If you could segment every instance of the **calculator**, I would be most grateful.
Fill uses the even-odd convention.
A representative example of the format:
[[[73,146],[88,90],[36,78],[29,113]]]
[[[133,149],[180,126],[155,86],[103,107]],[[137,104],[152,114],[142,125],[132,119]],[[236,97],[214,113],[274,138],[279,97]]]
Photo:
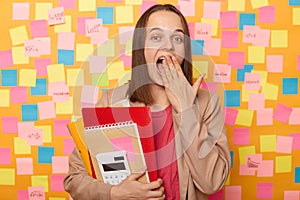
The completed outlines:
[[[104,183],[114,185],[118,184],[125,179],[131,174],[128,162],[126,155],[126,151],[122,150],[123,151],[115,151],[111,152],[99,153],[96,156]]]

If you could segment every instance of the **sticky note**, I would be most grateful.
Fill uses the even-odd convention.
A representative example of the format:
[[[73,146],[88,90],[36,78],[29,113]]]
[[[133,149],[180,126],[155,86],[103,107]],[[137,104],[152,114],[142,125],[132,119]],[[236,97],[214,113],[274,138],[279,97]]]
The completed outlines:
[[[76,8],[76,0],[59,0],[59,5],[60,7],[64,7],[66,9],[72,9]]]
[[[64,173],[68,173],[69,169],[69,160],[67,156],[53,156],[52,159],[52,173],[55,174]]]
[[[202,40],[191,40],[192,54],[195,55],[203,55],[203,53],[204,41]]]
[[[0,68],[6,67],[13,66],[12,50],[10,49],[8,50],[6,50],[0,51]]]
[[[37,74],[37,76],[46,76],[47,74],[47,65],[51,65],[51,58],[37,58],[34,60],[34,64]]]
[[[97,55],[102,56],[106,56],[108,57],[115,56],[115,44],[114,39],[109,39],[105,42],[100,44],[97,48]]]
[[[72,30],[72,19],[70,15],[65,15],[65,23],[61,24],[55,25],[54,30],[55,33],[64,32],[71,32]]]
[[[298,200],[300,196],[300,191],[284,191],[284,200]]]
[[[238,31],[222,31],[222,48],[237,48],[238,46]]]
[[[0,107],[9,107],[10,103],[10,91],[6,89],[0,89],[0,97],[1,95],[0,102]]]
[[[43,101],[45,102],[40,102],[38,103],[39,119],[42,120],[47,119],[56,118],[55,107],[54,102],[52,101]]]
[[[33,146],[39,146],[43,145],[43,130],[41,129],[34,128],[28,132],[27,133],[26,137],[27,143],[28,145]]]
[[[23,103],[28,101],[27,94],[27,87],[19,86],[15,86],[17,87],[11,87],[10,90],[10,95],[11,103],[14,104]]]
[[[25,40],[24,43],[24,53],[26,57],[38,57],[42,54],[41,53],[42,44],[40,40]]]
[[[275,152],[276,150],[277,136],[275,135],[260,135],[260,152]]]
[[[92,73],[102,73],[106,71],[106,57],[104,56],[90,56],[89,59],[89,72]]]
[[[23,44],[25,40],[28,40],[28,36],[27,32],[26,27],[25,25],[21,25],[23,26],[19,26],[14,28],[9,29],[10,37],[11,37],[12,45],[16,45]]]
[[[13,168],[1,168],[0,171],[0,185],[9,185],[14,186],[15,184],[15,169]]]
[[[250,134],[250,129],[248,128],[235,128],[233,131],[233,144],[236,145],[247,145],[249,144]]]
[[[37,105],[35,104],[24,104],[21,106],[22,110],[22,121],[37,121],[38,119],[37,109]]]
[[[67,69],[66,74],[67,72],[67,85],[70,86],[82,86],[84,83],[84,70],[82,69]]]
[[[34,128],[34,122],[18,122],[18,137],[21,139],[26,139],[29,132],[33,130]]]
[[[78,0],[78,8],[80,12],[93,11],[97,10],[96,9],[96,0]]]
[[[44,18],[43,20],[34,20],[30,22],[31,36],[33,38],[40,37],[44,37],[48,36],[48,29],[47,22]]]
[[[204,43],[204,55],[217,56],[221,55],[220,54],[221,44],[221,39],[219,38],[212,38],[210,39],[206,39]]]
[[[273,182],[258,182],[257,185],[257,190],[256,195],[258,199],[264,198],[271,199],[273,198]]]
[[[66,66],[73,66],[74,64],[74,50],[66,50],[58,49],[58,64],[64,64]]]
[[[34,38],[34,40],[38,40],[41,44],[39,48],[40,54],[43,55],[50,55],[51,53],[51,41],[50,37],[42,37],[38,38]]]
[[[48,80],[50,82],[56,82],[65,81],[65,74],[64,65],[62,64],[52,64],[54,65],[49,65],[47,66]]]
[[[295,182],[294,180],[295,183],[300,183],[300,167],[295,167],[295,174],[294,178]]]
[[[265,101],[264,94],[258,93],[260,94],[250,93],[249,96],[248,109],[251,110],[260,110],[265,108]]]
[[[108,38],[108,31],[109,31],[108,27],[100,27],[99,29],[99,33],[95,34],[92,34],[90,42],[92,44],[100,44],[106,42]]]
[[[284,173],[291,172],[292,164],[292,156],[276,156],[275,161],[275,172],[278,173]]]
[[[81,98],[81,102],[86,103],[92,104],[96,104],[98,100],[99,88],[98,86],[94,86],[84,85],[83,87],[82,85]]]
[[[103,20],[101,19],[86,19],[85,22],[85,32],[86,36],[90,37],[91,36],[100,34],[100,29],[103,25]]]
[[[97,18],[99,18],[103,20],[103,24],[113,24],[114,22],[114,7],[97,7]],[[126,13],[129,14],[131,13]]]
[[[288,30],[271,30],[271,47],[274,48],[287,48],[288,46]]]
[[[63,142],[64,146],[63,144],[64,148],[63,151],[64,155],[70,155],[72,152],[75,146],[75,144],[72,138],[65,138]]]
[[[292,17],[293,20],[292,21],[293,25],[300,25],[300,8],[293,8],[292,12],[293,14],[293,19]]]
[[[185,17],[186,16],[194,16],[195,14],[195,0],[191,0],[189,1],[179,1],[178,3],[179,9]]]
[[[31,176],[31,184],[35,189],[33,190],[38,191],[40,191],[40,194],[43,194],[43,190],[44,192],[48,192],[49,191],[48,176],[44,176],[40,175],[41,176],[33,175],[35,176]],[[29,192],[32,191],[31,187],[29,187],[28,190]]]
[[[75,37],[75,33],[73,32],[59,32],[58,35],[57,49],[64,50],[74,50]]]
[[[274,161],[272,160],[262,160],[260,165],[258,166],[257,173],[257,177],[273,177],[274,171]]]
[[[25,57],[24,47],[23,46],[19,46],[17,47],[13,47],[12,50],[12,56],[14,65],[21,64],[28,64],[29,62],[29,58],[27,57]]]
[[[240,105],[240,90],[225,90],[224,93],[224,105],[228,107],[239,107]]]
[[[2,116],[2,133],[17,133],[18,131],[17,127],[18,121],[18,117],[10,116]]]
[[[261,163],[262,161],[262,154],[247,154],[246,157],[246,167],[251,170],[256,171]]]
[[[251,73],[247,72],[245,73],[245,77],[244,86],[245,90],[260,90],[261,84],[261,74],[257,73]]]
[[[28,199],[32,200],[31,199],[43,200],[45,199],[45,195],[44,186],[29,186],[27,192]]]
[[[253,68],[253,65],[249,65],[247,64],[245,65],[244,65],[243,69],[238,69],[237,72],[237,81],[244,81],[245,73],[247,72],[251,72]]]
[[[220,19],[220,17],[221,3],[219,2],[209,2],[205,1],[203,7],[204,5],[203,10],[204,15],[203,13],[204,18],[209,19]]]
[[[255,174],[255,170],[253,170],[247,167],[247,164],[240,164],[239,169],[239,175],[244,176],[254,176]]]
[[[0,148],[0,155],[1,157],[0,164],[11,164],[11,148]],[[3,126],[3,123],[2,124]]]
[[[93,55],[93,52],[94,48],[92,44],[76,44],[76,61],[83,62],[88,61],[89,57],[89,56]]]
[[[17,175],[23,175],[27,174],[28,175],[33,174],[33,162],[32,158],[16,158],[16,165],[17,171]]]
[[[298,78],[282,78],[282,93],[283,95],[298,94]]]
[[[48,10],[52,8],[53,6],[53,4],[48,2],[49,3],[43,3],[37,2],[39,3],[35,3],[35,19],[37,20],[44,19],[48,19]]]
[[[229,65],[223,64],[215,64],[214,71],[214,81],[217,82],[228,83],[230,82],[231,72],[231,67]]]
[[[53,8],[48,10],[48,25],[54,25],[61,24],[65,22],[64,11],[64,7],[56,7],[58,8]]]
[[[279,153],[283,153],[290,154],[292,150],[293,141],[293,137],[287,136],[277,136],[276,152]]]
[[[288,3],[289,1],[288,5],[291,6],[299,6],[300,5],[300,1],[298,0],[289,0]]]
[[[18,84],[18,75],[17,70],[13,69],[9,70],[2,70],[0,71],[2,78],[1,82],[2,86],[17,86]]]
[[[244,25],[243,28],[243,33],[242,31],[243,37],[242,41],[245,43],[252,43],[252,45],[258,36],[258,32],[262,29],[259,28],[261,27],[255,26]]]
[[[239,158],[240,164],[246,164],[246,156],[249,154],[255,154],[255,146],[242,146],[244,147],[240,147],[238,148],[239,154]]]
[[[283,71],[283,55],[267,55],[266,58],[266,63],[268,72],[278,73],[282,73]]]
[[[245,11],[245,0],[228,0],[228,11]]]
[[[21,69],[19,72],[19,85],[22,86],[35,87],[36,85],[36,70],[34,69]]]
[[[109,81],[108,74],[106,73],[101,73],[98,77],[97,76],[93,82],[96,83],[92,85],[104,86],[108,86],[109,85]]]
[[[188,26],[190,37],[190,39],[195,39],[194,34],[195,36],[195,23],[193,22],[188,22]]]
[[[275,22],[275,6],[263,6],[258,9],[258,21],[261,23],[271,23]]]
[[[53,191],[65,191],[64,189],[63,182],[65,175],[50,175],[50,190]]]
[[[229,52],[228,55],[228,66],[229,64],[232,68],[243,69],[244,67],[245,53],[243,52]]]
[[[212,30],[212,24],[208,23],[202,23],[196,22],[195,25],[195,29],[194,38],[197,40],[204,40],[209,39],[211,38]]]
[[[133,23],[133,6],[116,6],[116,24],[120,24]],[[102,10],[98,11],[101,12],[101,11]]]
[[[54,148],[52,147],[39,146],[38,149],[38,163],[40,164],[44,163],[45,164],[51,164],[52,162],[52,158],[54,155]]]
[[[241,200],[242,198],[242,187],[240,186],[225,186],[225,199],[236,200]]]
[[[54,102],[65,102],[69,100],[69,89],[68,85],[67,85],[63,82],[51,82],[50,84],[49,82],[48,92],[48,96],[52,96],[53,103]]]
[[[78,17],[77,20],[77,33],[80,34],[86,34],[86,20],[89,19],[94,19],[94,17]]]
[[[261,46],[248,46],[248,63],[265,63],[265,47]]]
[[[257,90],[246,90],[244,84],[242,84],[242,102],[248,102],[249,100],[249,94],[257,94],[260,92]]]
[[[29,3],[13,3],[13,7],[12,18],[14,20],[28,20],[29,18],[29,7],[30,9]]]
[[[112,63],[107,66],[107,72],[109,79],[119,79],[123,77],[121,76],[123,76],[125,72],[123,62],[117,61]]]
[[[57,102],[56,105],[56,114],[73,114],[73,100],[70,96],[69,99],[69,101],[67,102]]]
[[[254,39],[253,43],[251,43],[255,46],[258,46],[269,47],[270,39],[270,30],[266,29],[259,29],[256,33],[257,36]]]
[[[251,4],[253,9],[255,9],[267,6],[269,5],[268,0],[251,0]]]
[[[255,26],[256,18],[256,14],[252,13],[240,13],[239,18],[239,30],[243,30],[244,26],[246,25],[251,26]]]
[[[265,109],[260,109],[256,110],[256,116],[257,126],[272,125],[273,123],[273,109],[271,108],[263,108]]]
[[[30,147],[27,143],[27,140],[25,139],[21,139],[17,137],[14,137],[14,153],[17,154],[31,154],[31,145]]]
[[[277,100],[278,98],[278,86],[273,84],[268,83],[262,86],[262,93],[266,94],[265,95],[265,99],[268,100]]]
[[[224,107],[223,111],[225,120],[225,124],[227,125],[234,126],[235,124],[238,113],[238,110],[230,108]]]
[[[46,79],[44,78],[37,78],[36,81],[36,86],[34,87],[30,87],[30,95],[33,96],[45,96],[46,94],[46,90],[47,86],[46,83]]]
[[[67,125],[70,121],[71,120],[54,120],[54,135],[57,136],[70,136],[70,134],[68,130]]]
[[[42,133],[43,141],[41,142],[46,143],[51,143],[52,141],[52,126],[48,126],[49,125],[45,126],[34,126],[35,129],[40,129]]]
[[[218,32],[218,28],[219,20],[215,19],[209,19],[201,18],[201,22],[203,23],[210,24],[212,25],[212,29],[211,34],[213,36],[217,36]]]
[[[292,111],[292,108],[289,107],[283,104],[279,103],[278,104],[274,112],[273,118],[284,123],[287,123],[289,119],[289,117]]]
[[[119,40],[120,44],[126,44],[127,42],[127,40],[132,40],[133,36],[134,28],[134,26],[120,26],[119,29]]]
[[[248,126],[246,127],[251,127],[253,118],[253,113],[255,112],[251,110],[241,109],[240,109],[237,116],[236,123],[237,125]]]
[[[220,13],[220,24],[221,28],[236,28],[237,26],[237,12],[235,11],[225,11]]]
[[[294,108],[296,107],[292,108],[292,111],[289,118],[289,124],[293,125],[291,124],[293,124],[297,125],[295,124],[300,124],[300,108]]]

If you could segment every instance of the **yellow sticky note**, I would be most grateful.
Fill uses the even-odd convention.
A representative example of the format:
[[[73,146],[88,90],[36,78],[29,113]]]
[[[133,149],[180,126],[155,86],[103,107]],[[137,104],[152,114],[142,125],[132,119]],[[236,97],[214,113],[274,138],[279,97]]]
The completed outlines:
[[[89,11],[96,11],[96,0],[78,0],[78,8],[80,12]]]
[[[2,89],[0,91],[0,98],[1,96],[0,101],[0,107],[9,107],[10,105],[10,90]]]
[[[89,61],[89,56],[92,56],[93,54],[94,48],[93,44],[76,44],[76,61],[82,62]]]
[[[14,153],[17,154],[31,154],[31,145],[30,147],[27,143],[27,140],[25,139],[23,139],[16,137],[14,139]]]
[[[267,6],[269,5],[268,0],[251,0],[252,8],[254,9],[262,7]]]
[[[228,0],[228,11],[245,11],[245,0]]]
[[[16,47],[12,47],[12,54],[13,62],[15,65],[18,64],[28,64],[29,62],[29,57],[25,57],[24,50],[24,46],[20,46]]]
[[[260,85],[262,86],[266,84],[267,83],[268,73],[267,71],[253,70],[250,72],[255,73],[259,73],[261,77],[260,81]]]
[[[271,47],[276,48],[287,48],[288,46],[288,31],[286,30],[271,30]]]
[[[65,17],[65,23],[61,24],[55,25],[54,30],[55,33],[64,32],[71,32],[72,30],[72,19],[70,15],[63,16]]]
[[[293,12],[292,10],[293,14],[293,25],[300,25],[300,8],[293,8]]]
[[[265,100],[277,100],[278,98],[278,85],[270,84],[271,83],[266,83],[266,84],[262,86],[262,93],[265,94]]]
[[[236,120],[236,125],[239,125],[251,127],[253,118],[254,111],[253,110],[239,109],[238,114]]]
[[[119,24],[129,23],[133,23],[133,7],[131,6],[116,6],[116,23]]]
[[[93,77],[93,85],[99,86],[103,86],[105,87],[109,85],[109,81],[107,73],[102,73],[100,74],[95,75],[91,76]]]
[[[20,75],[19,80],[19,86],[35,87],[36,85],[36,73],[37,73],[35,69],[21,69],[19,72]]]
[[[205,73],[206,75],[205,79],[206,78],[209,78],[208,67],[208,61],[192,61],[193,69],[193,78],[197,78],[201,75],[199,74]]]
[[[126,70],[128,71],[124,71],[123,76],[122,74],[121,78],[118,79],[118,86],[125,85],[123,84],[128,83],[131,78],[131,70]]]
[[[130,56],[132,56],[132,39],[128,39],[126,42],[125,51],[125,55]]]
[[[265,47],[261,46],[248,46],[248,63],[265,63]]]
[[[44,191],[47,192],[49,191],[48,176],[31,176],[31,186],[44,186]]]
[[[26,26],[24,25],[16,27],[15,28],[9,29],[10,37],[11,37],[12,45],[15,45],[24,44],[24,41],[27,40],[28,40],[28,36],[26,28]]]
[[[125,4],[128,5],[142,5],[142,0],[125,0]]]
[[[230,181],[231,173],[229,171],[229,174],[225,183],[225,185],[230,185]]]
[[[69,97],[69,101],[67,102],[56,102],[56,113],[57,115],[62,114],[72,114],[73,112],[73,98],[71,97]]]
[[[97,51],[97,55],[102,56],[106,56],[110,57],[111,56],[115,56],[115,43],[114,39],[108,39],[107,41],[99,45],[98,44]]]
[[[111,79],[119,79],[123,77],[121,76],[123,76],[125,72],[124,67],[124,65],[122,61],[118,61],[108,64],[107,69],[108,78]]]
[[[276,147],[277,137],[276,135],[261,135],[260,138],[260,152],[274,152],[276,151]]]
[[[52,64],[54,65],[49,65],[47,66],[48,80],[50,82],[64,82],[65,80],[65,74],[64,65],[62,64]]]
[[[52,127],[50,126],[35,126],[35,128],[40,129],[41,129],[43,134],[42,133],[43,137],[43,143],[51,143],[52,141]]]
[[[246,156],[249,154],[255,154],[256,150],[255,151],[255,146],[243,146],[245,147],[240,147],[238,148],[239,152],[239,156],[240,164],[246,164]]]
[[[0,171],[0,185],[15,185],[15,169],[13,168],[1,168]]]
[[[254,93],[256,94],[259,92],[256,90],[245,90],[244,84],[242,84],[242,102],[248,102],[249,98],[249,94],[252,93],[250,94]]]
[[[82,69],[68,69],[66,70],[67,76],[67,85],[70,86],[80,86],[84,85],[84,70]]]
[[[217,36],[218,32],[218,28],[219,20],[215,19],[208,19],[202,18],[201,21],[203,23],[211,24],[212,26],[212,30],[211,35],[213,36]]]
[[[278,173],[286,173],[291,172],[292,164],[292,157],[290,156],[276,156],[275,163],[275,172]]]
[[[48,20],[48,10],[52,8],[53,8],[53,4],[51,3],[36,3],[35,6],[35,19],[37,20],[44,19]]]

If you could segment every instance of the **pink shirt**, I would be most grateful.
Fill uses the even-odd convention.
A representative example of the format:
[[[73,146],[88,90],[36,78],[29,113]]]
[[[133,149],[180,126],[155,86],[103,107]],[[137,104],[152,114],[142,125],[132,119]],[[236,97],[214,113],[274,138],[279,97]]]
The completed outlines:
[[[165,110],[157,112],[151,112],[152,118],[154,136],[154,140],[156,151],[157,161],[157,165],[158,177],[162,179],[165,190],[166,200],[179,200],[180,198],[179,182],[178,177],[178,169],[177,165],[175,145],[173,124],[172,111],[172,107],[170,104]]]

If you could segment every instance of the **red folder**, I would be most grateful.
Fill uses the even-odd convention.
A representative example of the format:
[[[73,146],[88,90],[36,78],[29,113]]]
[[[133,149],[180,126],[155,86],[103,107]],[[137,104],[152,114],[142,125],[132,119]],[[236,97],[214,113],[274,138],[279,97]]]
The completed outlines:
[[[84,124],[84,127],[91,127],[101,125],[116,123],[131,121],[137,124],[144,155],[147,167],[148,175],[151,182],[157,180],[158,176],[156,169],[157,168],[156,161],[155,147],[153,134],[151,114],[150,113],[150,107],[96,107],[94,108],[82,108],[82,116]]]

